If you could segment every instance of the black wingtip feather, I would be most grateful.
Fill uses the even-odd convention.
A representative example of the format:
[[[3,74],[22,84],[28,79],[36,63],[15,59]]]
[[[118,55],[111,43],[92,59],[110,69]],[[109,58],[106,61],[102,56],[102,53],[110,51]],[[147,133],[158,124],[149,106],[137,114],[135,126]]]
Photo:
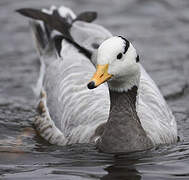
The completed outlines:
[[[68,23],[66,19],[66,18],[59,16],[58,17],[56,13],[52,14],[48,14],[41,11],[41,10],[29,8],[22,8],[15,11],[19,13],[22,15],[33,19],[40,20],[42,21],[52,29],[59,31],[65,39],[69,40],[71,42],[76,46],[89,58],[91,57],[91,53],[86,50],[76,43],[72,38],[70,34],[70,29],[72,25],[73,24]],[[93,21],[97,16],[97,13],[93,12],[83,12],[85,13],[81,13],[78,17],[78,20],[89,22]]]
[[[84,21],[89,23],[94,21],[97,17],[98,13],[97,15],[97,12],[87,11],[85,12],[80,13],[74,21],[80,21],[78,20],[83,21]]]
[[[66,20],[67,19],[62,17],[54,14],[48,14],[41,11],[41,10],[29,8],[25,8],[21,9],[18,9],[17,12],[25,16],[33,19],[40,20],[47,24],[47,25],[53,29],[54,29],[62,33],[63,37],[69,40],[72,40],[72,37],[70,35],[69,30],[71,26]]]
[[[33,13],[37,12],[41,11],[40,10],[29,8],[20,8],[22,9],[17,9],[16,12],[24,16],[36,19],[37,18],[33,16]]]

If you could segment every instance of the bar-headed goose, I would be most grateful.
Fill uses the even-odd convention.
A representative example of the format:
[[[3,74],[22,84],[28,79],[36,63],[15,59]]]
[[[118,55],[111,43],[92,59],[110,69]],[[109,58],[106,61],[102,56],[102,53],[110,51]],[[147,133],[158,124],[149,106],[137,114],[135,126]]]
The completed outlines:
[[[111,33],[101,26],[91,23],[96,17],[96,13],[92,12],[84,12],[77,16],[69,9],[63,6],[59,8],[53,7],[49,10],[20,9],[18,12],[33,19],[30,23],[33,30],[37,48],[40,55],[41,67],[41,71],[37,89],[40,94],[40,99],[38,107],[39,114],[34,123],[41,136],[51,143],[61,145],[76,143],[95,143],[99,149],[105,152],[127,152],[139,150],[144,150],[160,144],[167,144],[177,142],[177,127],[175,119],[172,113],[156,85],[143,68],[139,61],[139,57],[133,45],[126,38],[119,36],[112,36]],[[97,69],[95,74],[95,65]],[[104,82],[108,81],[108,85]]]

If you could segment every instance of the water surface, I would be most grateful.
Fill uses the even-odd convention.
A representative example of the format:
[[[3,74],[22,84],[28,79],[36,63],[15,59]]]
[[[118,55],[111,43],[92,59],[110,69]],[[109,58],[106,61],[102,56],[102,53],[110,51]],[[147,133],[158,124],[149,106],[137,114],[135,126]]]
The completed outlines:
[[[125,1],[117,0],[69,0],[65,1],[61,0],[1,0],[0,3],[0,179],[54,179],[77,180],[87,180],[91,179],[100,180],[127,180],[176,179],[189,179],[189,91],[188,87],[189,67],[189,0],[129,0]],[[72,8],[78,13],[85,10],[93,10],[98,11],[99,17],[96,22],[104,26],[116,35],[121,35],[125,36],[132,41],[140,54],[141,62],[159,86],[163,94],[166,98],[177,119],[179,132],[182,141],[174,145],[158,147],[149,151],[119,155],[111,155],[98,152],[93,145],[85,144],[76,144],[71,146],[59,147],[51,145],[46,142],[37,135],[33,127],[32,122],[35,115],[36,100],[32,91],[38,76],[39,65],[37,56],[31,38],[27,20],[14,12],[15,9],[23,7],[47,7],[52,4],[59,5],[63,4]]]

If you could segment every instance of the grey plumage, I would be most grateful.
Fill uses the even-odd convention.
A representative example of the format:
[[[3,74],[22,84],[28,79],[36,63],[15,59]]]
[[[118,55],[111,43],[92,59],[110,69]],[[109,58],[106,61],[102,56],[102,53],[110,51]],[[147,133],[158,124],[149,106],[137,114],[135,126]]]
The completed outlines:
[[[126,152],[144,150],[153,147],[153,144],[142,127],[138,116],[136,111],[136,107],[135,105],[136,103],[137,87],[133,87],[132,89],[127,91],[128,92],[115,92],[110,90],[110,112],[108,120],[105,127],[104,126],[104,131],[100,138],[99,139],[97,144],[98,148],[104,152],[109,152],[113,153],[118,152]]]

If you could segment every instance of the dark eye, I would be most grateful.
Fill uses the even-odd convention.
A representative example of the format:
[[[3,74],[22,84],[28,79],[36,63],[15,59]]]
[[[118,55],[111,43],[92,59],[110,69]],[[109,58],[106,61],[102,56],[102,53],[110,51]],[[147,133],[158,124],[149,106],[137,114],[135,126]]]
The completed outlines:
[[[120,53],[117,55],[117,59],[121,59],[122,57],[122,53]]]

